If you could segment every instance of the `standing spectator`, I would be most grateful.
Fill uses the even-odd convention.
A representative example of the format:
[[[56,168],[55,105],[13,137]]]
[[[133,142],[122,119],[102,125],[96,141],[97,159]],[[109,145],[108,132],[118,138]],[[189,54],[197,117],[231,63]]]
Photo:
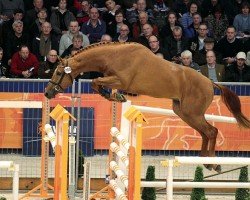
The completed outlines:
[[[11,63],[11,58],[15,52],[16,52],[20,49],[21,45],[25,45],[24,44],[29,46],[29,42],[28,37],[24,32],[23,34],[23,22],[19,20],[18,20],[14,22],[12,26],[14,31],[14,34],[9,34],[6,40],[5,45],[6,45],[5,47],[6,55],[5,59],[7,60],[9,66]]]
[[[81,3],[81,10],[77,13],[76,18],[78,22],[80,27],[82,26],[82,24],[86,22],[90,19],[89,16],[91,5],[89,1],[87,0],[83,0]]]
[[[146,12],[148,14],[148,18],[151,23],[154,23],[155,21],[155,20],[152,9],[147,8],[147,5],[146,0],[137,0],[136,2],[135,9],[131,9],[127,10],[126,14],[126,18],[130,24],[133,24],[137,22],[138,18],[140,12]]]
[[[93,7],[93,8],[90,9],[90,17],[89,21],[83,24],[81,30],[82,33],[88,36],[89,40],[91,44],[98,42],[100,42],[101,36],[106,33],[106,26],[105,22],[99,19],[99,13],[97,9]]]
[[[181,65],[192,68],[193,69],[199,72],[200,72],[200,67],[197,63],[193,62],[192,57],[192,52],[188,51],[190,50],[186,50],[182,52],[181,55],[180,60],[181,58]]]
[[[0,0],[0,20],[3,21],[7,21],[12,18],[13,18],[14,10],[18,9],[22,9],[20,10],[24,11],[24,5],[23,0]]]
[[[12,58],[11,68],[10,70],[11,74],[15,77],[24,78],[36,78],[37,76],[37,74],[39,63],[37,59],[34,54],[30,53],[28,46],[22,45],[24,46],[21,46],[19,51],[14,54]]]
[[[69,27],[69,31],[68,31],[64,34],[62,36],[60,40],[59,47],[59,55],[60,55],[72,44],[72,40],[74,35],[78,35],[78,34],[82,35],[83,39],[83,41],[82,46],[84,47],[88,46],[90,42],[89,41],[88,37],[80,32],[79,29],[80,29],[79,25],[77,21],[71,21]]]
[[[38,78],[45,79],[50,79],[52,76],[58,64],[58,58],[57,51],[55,50],[50,50],[47,55],[46,57],[46,61],[41,62],[38,69]]]
[[[217,64],[216,61],[216,56],[214,51],[212,50],[208,50],[206,53],[206,64],[201,66],[201,73],[205,76],[207,77],[214,82],[221,82],[225,81],[225,66],[220,64]]]
[[[165,39],[164,42],[163,46],[170,54],[171,61],[172,61],[176,63],[180,63],[181,61],[180,56],[183,51],[188,49],[188,39],[184,38],[183,35],[182,28],[178,26],[175,26],[173,30],[173,35],[170,36]]]
[[[3,57],[3,50],[0,46],[0,78],[4,78],[8,77],[9,69],[9,67],[8,66],[4,64]]]
[[[50,20],[52,27],[53,30],[56,34],[61,35],[65,34],[68,30],[69,25],[71,21],[75,21],[76,19],[73,14],[73,13],[68,10],[67,9],[67,4],[66,0],[60,0],[58,5],[58,9],[52,12],[50,19]]]
[[[149,24],[145,24],[142,29],[143,31],[143,35],[142,35],[138,38],[137,42],[147,47],[148,48],[149,48],[149,44],[148,41],[149,37],[153,35],[153,29],[151,25]]]
[[[184,13],[181,19],[181,24],[184,30],[185,31],[193,22],[193,20],[192,15],[198,11],[198,4],[194,2],[193,2],[189,4],[188,12]]]
[[[44,7],[44,5],[43,0],[33,0],[33,2],[34,8],[31,9],[27,11],[25,17],[24,22],[27,27],[34,23],[35,19],[36,21],[38,11]]]
[[[115,36],[114,41],[125,42],[129,42],[133,41],[130,36],[129,33],[130,31],[128,25],[125,24],[121,26],[120,29],[120,33],[116,38]]]
[[[246,54],[243,52],[239,52],[236,56],[236,63],[233,64],[226,68],[225,81],[230,82],[250,82],[250,68],[246,66],[245,62],[246,60]]]
[[[175,12],[171,11],[170,11],[167,16],[167,21],[165,25],[163,26],[159,34],[161,40],[163,41],[164,39],[165,38],[173,34],[172,31],[175,26],[179,26],[181,27],[180,23],[177,21],[177,17]]]
[[[29,37],[31,41],[37,36],[39,36],[41,32],[41,28],[43,23],[46,22],[47,18],[47,9],[45,8],[40,9],[37,13],[37,19],[35,20],[33,24],[32,23],[28,29]]]
[[[153,33],[154,35],[158,35],[158,27],[155,25],[150,23],[148,19],[148,14],[145,12],[143,11],[139,13],[139,20],[135,23],[133,24],[132,31],[133,37],[135,40],[139,38],[142,34],[143,35],[142,31],[142,27],[146,24],[150,24],[151,25],[153,29]]]
[[[201,23],[199,26],[198,32],[198,36],[194,37],[190,42],[191,43],[190,48],[190,50],[194,53],[196,53],[204,48],[204,43],[205,45],[204,40],[207,38],[208,34],[208,29],[206,24],[205,23]]]
[[[61,57],[63,58],[70,55],[72,50],[73,49],[80,50],[83,46],[82,47],[83,43],[83,39],[82,35],[78,34],[79,35],[74,35],[72,40],[72,44],[62,53]]]
[[[52,29],[51,25],[49,22],[45,22],[42,24],[40,36],[39,35],[33,39],[32,44],[32,51],[38,59],[40,61],[44,61],[50,50],[53,49],[57,51],[58,51],[59,47],[59,37],[51,31]]]
[[[206,21],[208,25],[208,27],[211,32],[211,34],[213,37],[217,42],[225,35],[226,29],[228,27],[229,23],[227,18],[220,6],[216,6],[218,7],[214,8],[214,14],[209,15],[206,19]]]
[[[226,36],[223,37],[217,44],[215,49],[221,54],[225,64],[229,65],[235,62],[235,57],[237,53],[244,50],[244,48],[242,42],[238,39],[236,37],[236,30],[234,26],[228,26],[226,32]]]
[[[242,13],[235,16],[233,24],[236,29],[237,33],[238,36],[243,37],[246,35],[249,35],[250,37],[250,6],[248,2],[243,2],[242,5],[242,10],[241,8]]]
[[[150,48],[150,49],[153,53],[157,55],[161,54],[165,60],[170,60],[170,56],[168,52],[166,51],[168,50],[166,50],[161,47],[160,48],[160,43],[158,39],[155,35],[151,35],[153,36],[150,36],[148,40]]]
[[[189,26],[188,27],[188,28],[184,30],[184,34],[185,38],[191,39],[192,38],[197,37],[199,33],[199,29],[202,19],[199,13],[194,13],[192,17],[193,19],[193,23]]]

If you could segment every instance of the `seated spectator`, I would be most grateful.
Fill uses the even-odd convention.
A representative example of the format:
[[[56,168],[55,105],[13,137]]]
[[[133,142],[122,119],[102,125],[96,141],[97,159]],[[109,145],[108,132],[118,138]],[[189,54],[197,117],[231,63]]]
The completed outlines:
[[[225,66],[220,64],[217,64],[216,61],[216,56],[214,51],[212,50],[208,50],[206,53],[206,64],[201,66],[201,73],[205,76],[207,77],[214,82],[221,82],[225,81]]]
[[[196,53],[204,48],[204,43],[205,45],[204,41],[206,37],[207,39],[208,35],[208,28],[206,24],[205,23],[201,23],[199,26],[198,33],[198,35],[191,40],[190,43],[191,43],[189,48],[192,52],[193,54]]]
[[[129,33],[130,31],[129,32],[129,27],[125,24],[121,26],[120,29],[120,33],[116,38],[115,36],[114,41],[125,42],[130,42],[134,40],[130,37]]]
[[[193,23],[189,26],[188,27],[188,28],[184,30],[184,34],[185,38],[186,38],[190,39],[198,36],[199,32],[199,27],[201,23],[202,19],[199,13],[194,13],[192,17],[193,19]]]
[[[158,28],[160,31],[165,24],[166,26],[166,15],[167,17],[169,10],[170,12],[170,7],[169,7],[171,3],[170,4],[168,0],[158,0],[154,1],[154,6],[153,4],[154,10],[153,8],[155,19],[155,25],[156,23]]]
[[[189,8],[190,0],[178,0],[174,1],[172,8],[177,15],[177,17],[178,19],[182,17],[184,14],[184,13],[188,12],[189,9],[187,8]]]
[[[106,26],[105,22],[99,19],[99,13],[97,9],[97,8],[91,8],[90,11],[90,17],[89,21],[84,23],[81,28],[81,32],[86,35],[87,35],[91,44],[98,42],[100,42],[101,36],[106,33]]]
[[[89,41],[88,37],[80,32],[79,30],[80,28],[77,21],[71,21],[69,27],[69,31],[66,32],[68,33],[63,34],[60,40],[59,47],[59,55],[63,55],[61,54],[72,44],[72,40],[74,35],[78,35],[78,34],[82,35],[83,39],[83,41],[82,46],[84,47],[88,46],[90,42]]]
[[[72,48],[73,49],[75,49],[80,50],[83,46],[82,47],[83,42],[83,38],[82,35],[78,34],[79,35],[74,35],[72,40],[72,44],[62,53],[61,57],[63,58],[67,56],[71,55]]]
[[[50,20],[52,27],[53,31],[57,34],[62,35],[66,33],[67,33],[68,29],[69,26],[71,21],[75,21],[76,19],[72,12],[71,13],[68,9],[67,11],[67,1],[65,0],[60,0],[58,5],[58,9],[53,11],[51,15]]]
[[[148,16],[148,18],[150,22],[150,23],[154,23],[155,21],[155,20],[152,9],[147,8],[146,0],[137,0],[136,3],[135,10],[134,8],[132,9],[127,9],[126,16],[126,18],[131,25],[137,22],[138,21],[138,17],[140,12],[146,12]]]
[[[13,18],[14,10],[19,9],[20,9],[24,11],[24,5],[23,0],[1,0],[0,3],[0,20],[5,22],[6,21],[7,21]]]
[[[199,72],[200,72],[200,67],[197,63],[193,62],[192,57],[192,53],[188,50],[186,50],[182,52],[181,55],[180,60],[181,58],[181,63],[180,63],[181,65],[189,67]]]
[[[148,41],[149,37],[153,35],[153,27],[149,24],[144,24],[142,29],[143,33],[143,35],[142,35],[138,38],[137,42],[147,47],[148,48],[149,48],[149,44]]]
[[[241,8],[242,13],[235,16],[233,24],[236,29],[238,37],[245,37],[246,35],[250,36],[250,4],[247,2],[243,2]]]
[[[166,50],[161,47],[160,48],[160,43],[158,39],[155,35],[151,35],[153,36],[150,36],[148,40],[150,48],[150,49],[154,54],[158,55],[160,54],[164,56],[162,57],[166,60],[171,60],[170,57],[169,53],[166,51],[168,50]]]
[[[0,78],[4,78],[8,77],[9,69],[9,67],[8,66],[4,64],[3,57],[3,50],[0,46]]]
[[[19,20],[16,21],[15,20],[12,26],[13,30],[14,30],[14,34],[9,34],[6,40],[5,45],[6,56],[5,59],[8,63],[8,65],[11,65],[11,57],[12,57],[14,53],[18,51],[21,45],[25,45],[24,44],[29,46],[29,42],[28,37],[24,32],[23,34],[23,22]]]
[[[248,52],[247,53],[246,64],[249,68],[250,66],[250,51]]]
[[[177,26],[173,28],[173,35],[172,35],[168,37],[164,40],[163,47],[169,52],[171,60],[172,61],[176,63],[180,63],[181,61],[180,56],[183,51],[188,49],[188,43],[189,45],[188,39],[187,39],[183,37],[182,28],[178,26]]]
[[[227,65],[229,65],[235,62],[235,57],[237,53],[244,50],[244,48],[242,42],[238,39],[236,37],[236,30],[234,26],[228,26],[226,32],[226,36],[223,37],[217,44],[215,50],[222,54],[223,62],[224,63]]]
[[[43,0],[33,0],[33,2],[34,8],[31,9],[26,12],[24,21],[25,25],[25,26],[29,27],[30,25],[34,23],[34,22],[37,18],[37,15],[38,11],[44,7],[44,3]]]
[[[41,34],[34,38],[32,42],[32,51],[39,61],[44,61],[50,50],[53,49],[57,51],[58,51],[59,47],[59,37],[55,34],[52,31],[51,33],[52,29],[51,24],[48,22],[44,22],[42,25],[41,30]]]
[[[19,20],[22,21],[24,16],[24,11],[21,9],[15,9],[13,14],[13,18],[9,20],[2,24],[3,25],[2,30],[2,38],[7,38],[9,34],[14,34],[14,30],[13,30],[12,26],[14,22],[15,21]]]
[[[58,64],[58,58],[57,51],[55,50],[50,50],[47,55],[46,58],[46,60],[40,63],[38,70],[38,78],[43,79],[50,79],[52,76]]]
[[[37,36],[39,36],[41,33],[41,28],[43,23],[46,22],[47,18],[47,12],[46,8],[44,8],[40,9],[37,13],[37,18],[34,22],[34,23],[29,26],[28,29],[29,37],[31,41]]]
[[[106,23],[107,29],[109,29],[109,27],[115,20],[115,14],[117,10],[116,2],[113,0],[105,0],[105,5],[107,9],[108,10],[102,13],[102,18],[105,23]]]
[[[90,18],[89,17],[89,13],[91,6],[90,2],[88,1],[90,0],[83,0],[81,3],[81,10],[77,13],[76,18],[78,22],[80,27],[81,27],[83,23],[87,22]]]
[[[216,62],[218,63],[222,63],[222,57],[220,53],[215,51],[214,50],[214,48],[215,42],[213,38],[208,37],[204,39],[204,48],[201,50],[200,50],[193,55],[193,59],[197,64],[201,66],[201,65],[205,65],[207,62],[206,57],[206,53],[211,50],[212,50],[215,52],[216,58]]]
[[[167,16],[167,21],[166,23],[162,28],[159,34],[161,40],[163,41],[164,39],[165,38],[171,35],[172,35],[172,31],[175,26],[179,26],[181,27],[180,23],[177,21],[177,17],[175,12],[171,11],[170,11]]]
[[[151,25],[153,29],[153,33],[154,35],[158,35],[158,27],[155,25],[149,22],[148,18],[148,14],[146,12],[142,11],[143,12],[140,12],[138,16],[139,18],[139,20],[135,23],[133,24],[132,29],[132,34],[134,39],[137,40],[139,37],[143,35],[142,28],[145,24],[149,24]]]
[[[30,53],[28,46],[23,45],[19,48],[21,49],[13,55],[11,65],[10,72],[13,77],[20,78],[36,78],[39,64],[39,62],[34,54]]]
[[[221,0],[220,5],[221,3],[221,6],[225,12],[225,16],[226,15],[230,26],[233,25],[233,21],[236,15],[240,13],[241,11],[241,5],[243,1],[241,0]]]
[[[229,24],[228,20],[226,16],[221,8],[222,7],[217,6],[216,8],[215,6],[214,14],[209,15],[206,19],[207,25],[208,23],[208,28],[211,33],[212,36],[216,41],[217,42],[225,35],[226,29],[227,28]]]
[[[188,12],[184,13],[181,19],[181,24],[183,28],[184,32],[185,32],[185,31],[193,22],[193,20],[192,15],[198,11],[198,4],[195,2],[191,2],[189,5]]]
[[[108,34],[104,34],[103,36],[102,34],[101,41],[102,42],[112,42],[112,37],[109,35]]]
[[[115,21],[111,22],[111,24],[107,27],[107,31],[106,33],[110,35],[113,38],[118,37],[122,25],[126,24],[128,25],[125,18],[124,17],[123,11],[121,9],[117,9],[119,10],[116,10],[115,15]]]
[[[227,67],[226,70],[225,77],[225,81],[230,82],[249,82],[250,80],[250,68],[245,64],[246,58],[246,54],[243,52],[239,52],[236,56],[236,63]]]
[[[201,6],[201,15],[203,19],[208,17],[209,15],[213,15],[215,12],[217,6],[220,6],[220,0],[203,0]]]

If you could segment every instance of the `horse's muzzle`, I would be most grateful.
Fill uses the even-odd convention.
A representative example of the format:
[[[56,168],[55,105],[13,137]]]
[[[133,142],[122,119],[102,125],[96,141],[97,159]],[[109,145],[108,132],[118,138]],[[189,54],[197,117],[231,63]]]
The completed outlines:
[[[46,98],[51,99],[55,97],[56,93],[55,91],[49,90],[51,91],[47,91],[44,93],[45,97],[48,97]]]

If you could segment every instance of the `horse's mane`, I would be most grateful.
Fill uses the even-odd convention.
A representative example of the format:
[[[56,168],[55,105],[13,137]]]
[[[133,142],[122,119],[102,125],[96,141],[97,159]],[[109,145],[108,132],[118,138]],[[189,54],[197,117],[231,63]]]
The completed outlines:
[[[86,51],[90,49],[92,49],[96,47],[103,46],[117,45],[132,44],[137,44],[137,45],[140,43],[132,42],[98,42],[100,43],[96,43],[89,45],[88,46],[83,48],[79,50],[73,55],[72,56],[66,57],[66,59],[75,57],[76,56],[80,53]]]

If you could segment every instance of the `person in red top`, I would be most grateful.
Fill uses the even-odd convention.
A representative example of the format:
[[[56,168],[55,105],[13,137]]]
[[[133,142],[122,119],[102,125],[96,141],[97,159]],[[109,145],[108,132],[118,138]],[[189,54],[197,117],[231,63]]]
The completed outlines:
[[[23,45],[24,46],[21,46],[19,51],[15,53],[12,57],[12,61],[10,71],[13,77],[22,78],[36,78],[39,64],[39,62],[35,55],[31,53],[30,53],[29,49],[27,46]]]

